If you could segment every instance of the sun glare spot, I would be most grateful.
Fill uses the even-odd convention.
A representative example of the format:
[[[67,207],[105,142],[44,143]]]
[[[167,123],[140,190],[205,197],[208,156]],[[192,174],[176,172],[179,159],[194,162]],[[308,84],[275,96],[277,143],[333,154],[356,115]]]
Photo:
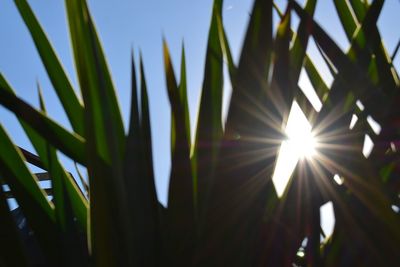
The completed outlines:
[[[288,137],[288,139],[282,142],[274,172],[272,179],[279,198],[282,196],[289,180],[296,166],[299,159],[311,159],[316,153],[317,141],[312,132],[312,128],[310,124],[299,106],[296,102],[294,102],[288,118],[287,125],[285,131]]]

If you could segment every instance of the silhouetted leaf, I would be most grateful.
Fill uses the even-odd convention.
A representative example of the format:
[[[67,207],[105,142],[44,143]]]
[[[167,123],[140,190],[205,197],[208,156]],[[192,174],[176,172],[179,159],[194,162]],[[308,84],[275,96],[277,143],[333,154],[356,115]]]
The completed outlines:
[[[168,94],[171,106],[171,169],[168,198],[167,220],[168,234],[168,248],[166,254],[169,264],[178,265],[188,261],[193,257],[193,250],[192,250],[195,227],[195,215],[193,189],[193,182],[190,158],[190,136],[188,132],[187,119],[185,115],[185,110],[187,99],[185,99],[186,89],[182,84],[178,87],[175,76],[166,42],[164,40],[164,62],[166,75]]]
[[[204,73],[197,124],[196,133],[193,156],[194,168],[194,173],[197,189],[197,202],[199,215],[202,216],[206,207],[206,203],[212,186],[219,148],[219,143],[223,133],[222,128],[222,124],[223,74],[223,55],[221,47],[222,42],[219,38],[225,38],[225,36],[221,36],[219,30],[223,32],[222,25],[218,29],[218,20],[221,21],[222,9],[222,1],[215,1],[213,7],[213,12],[209,31]],[[227,52],[228,61],[230,56],[229,47],[225,39],[225,50]]]
[[[87,142],[87,148],[86,153],[88,162],[87,166],[90,180],[90,185],[91,239],[95,262],[111,266],[120,265],[124,262],[131,265],[134,257],[129,252],[133,247],[132,231],[130,227],[131,221],[128,205],[123,174],[123,166],[122,161],[125,150],[125,137],[124,128],[113,84],[92,19],[85,1],[81,0],[65,1],[70,32],[76,67],[85,107],[85,135]]]

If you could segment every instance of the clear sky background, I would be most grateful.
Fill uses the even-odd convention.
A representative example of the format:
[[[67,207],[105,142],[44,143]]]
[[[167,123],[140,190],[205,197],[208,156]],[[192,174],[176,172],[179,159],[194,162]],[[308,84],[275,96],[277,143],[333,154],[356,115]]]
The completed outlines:
[[[149,93],[150,109],[153,137],[153,150],[157,191],[161,202],[165,205],[167,198],[170,157],[169,145],[170,137],[170,112],[166,89],[162,53],[162,37],[165,36],[170,48],[175,69],[179,69],[181,45],[185,44],[187,64],[188,93],[192,130],[196,121],[200,90],[202,83],[208,29],[211,16],[212,0],[120,0],[116,1],[96,0],[89,0],[89,6],[97,27],[116,87],[125,122],[127,126],[130,104],[130,56],[132,47],[137,60],[140,49],[142,52]],[[38,106],[36,83],[41,85],[50,116],[68,128],[70,128],[28,32],[12,0],[1,0],[0,5],[0,70],[13,86],[18,95],[33,105]],[[78,89],[64,7],[64,1],[58,0],[49,1],[31,0],[29,2],[49,37],[73,84]],[[224,23],[235,60],[237,61],[253,0],[225,0],[223,10]],[[379,21],[379,27],[389,53],[391,54],[400,37],[400,2],[396,0],[387,0]],[[344,51],[348,48],[348,43],[339,22],[332,0],[319,0],[315,18],[334,38]],[[0,106],[0,123],[4,125],[16,144],[32,151],[31,146],[19,127],[14,117]],[[308,50],[329,84],[331,80],[326,67],[316,52],[315,46],[312,41]],[[225,108],[230,96],[230,83],[225,83]],[[303,74],[299,83],[301,87],[308,87],[307,78]],[[74,173],[74,167],[67,159],[63,159],[68,170]],[[286,4],[286,0],[281,0],[277,3],[283,10]],[[394,63],[399,71],[400,60],[398,55]],[[298,22],[294,18],[293,27]]]

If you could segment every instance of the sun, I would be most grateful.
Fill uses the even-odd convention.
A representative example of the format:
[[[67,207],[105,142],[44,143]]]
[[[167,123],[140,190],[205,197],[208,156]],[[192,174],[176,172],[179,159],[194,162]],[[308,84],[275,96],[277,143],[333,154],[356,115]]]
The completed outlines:
[[[290,147],[291,152],[295,154],[300,158],[304,158],[311,159],[316,153],[316,149],[317,141],[311,129],[311,126],[305,117],[301,110],[297,110],[298,105],[296,104],[292,110],[290,118],[289,116],[286,132],[288,139],[287,141]]]
[[[291,148],[292,152],[298,155],[299,158],[301,159],[305,158],[310,159],[316,154],[316,140],[312,134],[310,133],[303,133],[293,137],[289,137],[288,143]]]
[[[278,156],[274,173],[272,179],[279,198],[282,196],[289,180],[299,160],[310,160],[316,156],[318,142],[312,131],[312,127],[304,114],[298,104],[294,101],[287,122],[285,132],[288,138],[289,139],[283,141]]]

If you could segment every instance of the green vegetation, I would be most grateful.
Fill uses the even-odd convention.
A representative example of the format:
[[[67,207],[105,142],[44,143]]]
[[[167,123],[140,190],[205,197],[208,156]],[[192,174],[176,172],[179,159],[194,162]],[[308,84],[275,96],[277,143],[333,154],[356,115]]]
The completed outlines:
[[[27,166],[23,154],[0,125],[0,175],[12,192],[33,232],[43,257],[49,266],[288,266],[294,263],[299,266],[400,266],[400,216],[392,210],[392,205],[400,206],[399,123],[400,83],[398,75],[380,37],[377,24],[384,0],[375,0],[371,5],[365,0],[335,1],[336,9],[351,45],[347,52],[343,52],[332,39],[312,18],[317,0],[307,0],[304,8],[290,0],[285,12],[281,13],[270,0],[255,0],[238,65],[233,62],[222,22],[222,0],[215,0],[209,33],[199,113],[194,144],[190,140],[190,127],[186,89],[185,57],[183,50],[179,81],[175,74],[167,46],[164,42],[164,60],[169,100],[171,105],[171,172],[167,209],[158,204],[154,181],[151,134],[146,82],[141,58],[137,83],[135,62],[132,58],[132,98],[129,131],[125,134],[119,106],[104,54],[85,0],[66,0],[65,4],[82,102],[70,82],[49,41],[26,0],[14,1],[31,35],[52,83],[73,128],[70,132],[48,117],[42,99],[40,111],[35,109],[16,96],[4,77],[0,75],[0,103],[16,115],[52,180],[52,202],[39,186],[37,178]],[[271,179],[281,140],[285,139],[284,126],[294,99],[312,123],[321,144],[315,161],[301,161],[282,197],[278,197]],[[31,261],[8,207],[4,191],[0,186],[0,266],[26,266]],[[87,168],[89,179],[89,198],[78,187],[57,157],[58,150]],[[306,52],[309,38],[314,39],[335,79],[329,88]],[[333,203],[336,221],[334,233],[321,242],[320,206],[329,201]],[[297,85],[302,68],[306,72],[323,106],[318,113]],[[222,123],[223,70],[226,61],[233,90],[226,122]],[[363,157],[362,148],[365,134],[369,135],[376,145],[368,158]],[[272,12],[279,12],[281,22],[273,35]],[[377,135],[367,122],[369,115],[382,127]],[[290,29],[293,14],[300,18],[298,29]],[[359,120],[351,130],[349,126],[353,113]],[[340,186],[333,179],[335,173],[344,178]],[[356,104],[357,99],[363,103],[362,111]],[[304,237],[308,240],[299,253]]]

